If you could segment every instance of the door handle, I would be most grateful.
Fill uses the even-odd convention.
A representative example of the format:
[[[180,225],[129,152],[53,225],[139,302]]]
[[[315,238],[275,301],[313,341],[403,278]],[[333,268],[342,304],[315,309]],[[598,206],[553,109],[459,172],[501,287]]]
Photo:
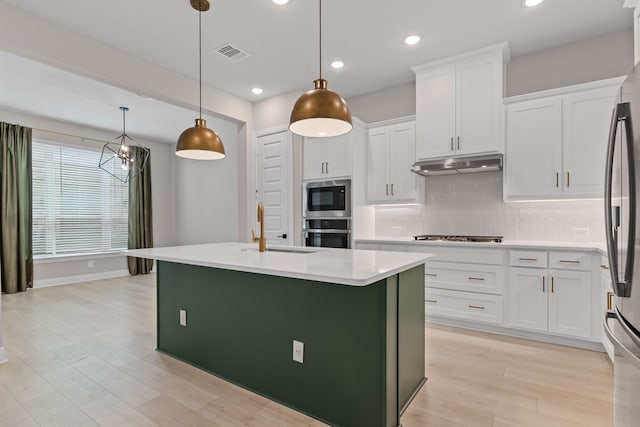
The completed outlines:
[[[275,236],[279,238],[287,239],[287,235],[288,234],[284,233],[281,235]]]

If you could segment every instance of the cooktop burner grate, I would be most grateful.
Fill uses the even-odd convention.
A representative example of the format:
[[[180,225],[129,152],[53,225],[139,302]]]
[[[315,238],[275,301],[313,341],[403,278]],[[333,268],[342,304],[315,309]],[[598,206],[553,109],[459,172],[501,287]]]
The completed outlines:
[[[414,236],[414,240],[431,241],[449,241],[472,242],[494,242],[498,243],[503,241],[503,236],[474,236],[452,235],[418,235]]]

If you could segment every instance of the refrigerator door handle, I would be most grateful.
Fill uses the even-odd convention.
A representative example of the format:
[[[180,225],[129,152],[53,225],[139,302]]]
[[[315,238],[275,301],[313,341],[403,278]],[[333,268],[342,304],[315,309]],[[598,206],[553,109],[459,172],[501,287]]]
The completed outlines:
[[[620,352],[624,358],[634,365],[638,369],[640,369],[640,357],[633,353],[628,347],[624,345],[611,329],[609,325],[609,319],[614,319],[619,322],[619,324],[623,326],[626,332],[627,329],[624,324],[624,321],[618,317],[617,313],[613,312],[607,312],[604,319],[604,330],[605,334],[609,340],[613,343],[616,350]]]
[[[631,121],[629,103],[616,104],[612,117],[607,152],[607,158],[605,180],[605,216],[607,248],[613,287],[616,295],[620,297],[629,297],[631,293],[631,279],[633,275],[633,269],[635,254],[636,197],[635,180],[635,161],[633,141],[633,131]],[[619,122],[624,122],[626,135],[625,147],[627,151],[627,161],[629,201],[629,213],[628,236],[626,251],[626,261],[624,275],[621,281],[618,272],[618,255],[616,237],[619,221],[619,207],[616,207],[616,225],[613,220],[612,209],[613,161],[614,162],[615,141],[617,134],[617,127]]]

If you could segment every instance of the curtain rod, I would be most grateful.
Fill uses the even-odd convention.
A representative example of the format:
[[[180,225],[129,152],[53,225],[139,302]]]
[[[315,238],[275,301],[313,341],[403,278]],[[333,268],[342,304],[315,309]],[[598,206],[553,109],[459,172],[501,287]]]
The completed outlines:
[[[43,132],[48,133],[79,139],[83,141],[90,141],[99,143],[104,144],[108,142],[108,141],[99,140],[94,138],[80,136],[56,131],[46,130],[47,129],[32,128],[33,131]]]

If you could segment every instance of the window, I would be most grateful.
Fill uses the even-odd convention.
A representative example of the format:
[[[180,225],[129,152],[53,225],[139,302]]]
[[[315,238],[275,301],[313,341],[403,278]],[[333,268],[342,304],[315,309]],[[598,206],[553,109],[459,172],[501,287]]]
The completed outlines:
[[[101,151],[53,144],[35,140],[32,145],[33,219],[33,253],[37,256],[47,256],[86,253],[108,252],[127,248],[128,238],[128,186],[115,179],[98,167]]]

